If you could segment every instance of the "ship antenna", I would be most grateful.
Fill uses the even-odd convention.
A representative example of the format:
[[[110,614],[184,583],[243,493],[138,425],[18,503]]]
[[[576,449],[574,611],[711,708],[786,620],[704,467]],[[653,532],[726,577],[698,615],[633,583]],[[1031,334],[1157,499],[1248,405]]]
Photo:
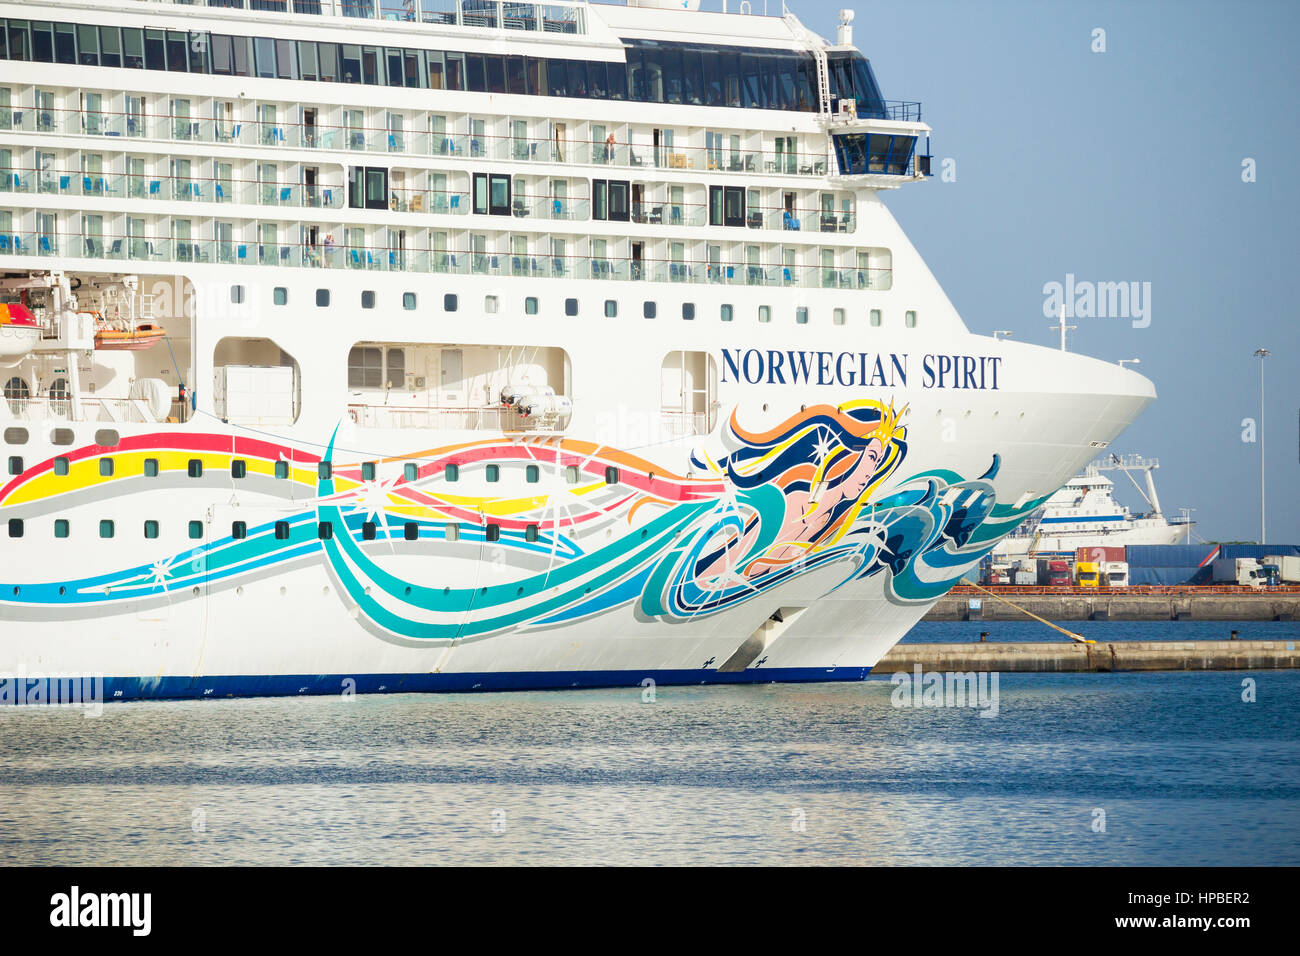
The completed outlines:
[[[1066,325],[1065,307],[1063,301],[1058,309],[1059,325],[1050,327],[1050,330],[1055,331],[1059,328],[1060,332],[1060,351],[1066,351],[1066,339],[1067,331],[1077,329],[1077,326],[1070,325]]]

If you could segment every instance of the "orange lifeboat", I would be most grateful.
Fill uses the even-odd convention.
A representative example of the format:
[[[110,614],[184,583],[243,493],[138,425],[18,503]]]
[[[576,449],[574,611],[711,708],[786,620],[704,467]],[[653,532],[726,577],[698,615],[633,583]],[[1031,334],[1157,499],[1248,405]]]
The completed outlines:
[[[0,303],[0,362],[10,364],[28,354],[38,344],[41,332],[40,326],[28,308],[20,303]]]
[[[97,312],[91,312],[96,322],[96,331],[94,343],[97,350],[118,350],[139,351],[151,348],[165,337],[166,331],[162,326],[149,322],[133,323],[120,320],[116,321],[106,320]]]

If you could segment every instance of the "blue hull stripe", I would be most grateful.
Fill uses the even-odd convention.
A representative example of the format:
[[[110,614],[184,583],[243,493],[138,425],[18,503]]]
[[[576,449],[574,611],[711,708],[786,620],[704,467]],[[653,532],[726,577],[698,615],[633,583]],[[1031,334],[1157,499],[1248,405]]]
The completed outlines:
[[[104,700],[175,699],[210,699],[234,697],[340,695],[352,680],[356,693],[413,693],[640,687],[647,677],[662,686],[683,685],[850,681],[863,680],[871,670],[865,667],[837,668],[763,668],[723,674],[715,669],[502,672],[335,675],[246,675],[199,677],[104,677]]]

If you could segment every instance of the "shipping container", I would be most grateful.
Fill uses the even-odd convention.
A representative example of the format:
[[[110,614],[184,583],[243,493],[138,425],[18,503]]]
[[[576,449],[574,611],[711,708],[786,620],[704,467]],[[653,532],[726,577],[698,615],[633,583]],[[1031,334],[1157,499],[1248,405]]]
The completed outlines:
[[[1208,566],[1219,555],[1217,546],[1205,544],[1175,544],[1171,545],[1129,545],[1126,549],[1126,559],[1131,569],[1138,567],[1165,568],[1174,568]]]
[[[1264,559],[1264,563],[1275,565],[1279,568],[1281,582],[1289,584],[1300,583],[1300,556],[1276,554],[1267,555]]]
[[[1130,565],[1129,578],[1130,586],[1159,586],[1163,587],[1182,586],[1196,583],[1195,577],[1204,571],[1196,567],[1137,567]]]
[[[1126,560],[1126,548],[1122,546],[1105,546],[1093,545],[1091,546],[1081,546],[1076,549],[1075,556],[1075,562],[1091,562],[1095,563],[1114,562],[1121,562]]]
[[[1018,586],[1033,586],[1037,584],[1037,576],[1036,572],[1027,570],[1020,570],[1015,572],[1014,579],[1014,584]]]
[[[1238,557],[1234,558],[1220,558],[1213,563],[1213,576],[1215,583],[1244,585],[1258,587],[1264,583],[1260,562],[1256,559],[1251,557]]]
[[[1223,559],[1236,559],[1240,558],[1260,560],[1267,556],[1293,556],[1300,555],[1300,546],[1269,544],[1264,545],[1248,544],[1226,544],[1220,546],[1220,552],[1219,557]]]

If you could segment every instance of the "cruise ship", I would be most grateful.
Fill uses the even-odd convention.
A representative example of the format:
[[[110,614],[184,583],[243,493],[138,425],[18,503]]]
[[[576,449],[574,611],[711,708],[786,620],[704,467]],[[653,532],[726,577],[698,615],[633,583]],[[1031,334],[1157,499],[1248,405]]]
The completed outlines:
[[[917,102],[885,99],[844,10],[830,42],[789,12],[701,11],[694,0],[602,4],[481,0],[0,0],[0,452],[0,676],[102,674],[107,699],[169,698],[859,679],[947,591],[1155,399],[1150,381],[1111,362],[971,333],[888,209],[890,190],[928,187],[931,131]]]
[[[1037,555],[1074,555],[1080,547],[1143,545],[1168,545],[1190,540],[1195,523],[1187,516],[1169,518],[1163,512],[1156,492],[1152,472],[1160,467],[1158,460],[1132,455],[1121,457],[1113,454],[1088,464],[1082,473],[1072,478],[1014,531],[997,544],[993,552],[994,560]],[[1119,471],[1127,476],[1150,510],[1135,514],[1113,497],[1115,483],[1105,475],[1105,471]],[[1143,472],[1144,482],[1141,486],[1131,475],[1135,471]]]

